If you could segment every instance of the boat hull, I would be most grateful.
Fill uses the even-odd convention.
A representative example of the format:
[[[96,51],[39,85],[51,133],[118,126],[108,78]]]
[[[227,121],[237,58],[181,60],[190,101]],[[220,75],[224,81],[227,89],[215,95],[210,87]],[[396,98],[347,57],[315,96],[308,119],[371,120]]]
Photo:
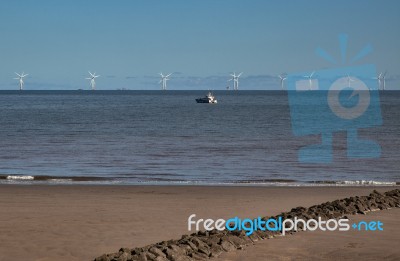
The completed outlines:
[[[211,101],[209,99],[199,98],[201,99],[196,99],[196,102],[199,103],[217,103],[217,100]]]

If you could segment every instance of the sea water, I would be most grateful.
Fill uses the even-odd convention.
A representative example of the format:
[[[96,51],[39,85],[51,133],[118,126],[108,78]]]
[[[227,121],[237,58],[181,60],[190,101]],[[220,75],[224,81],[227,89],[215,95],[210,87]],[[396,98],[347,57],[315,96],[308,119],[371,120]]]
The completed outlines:
[[[320,141],[320,135],[297,137],[293,135],[286,91],[214,91],[219,104],[196,104],[195,99],[206,95],[203,91],[0,91],[0,183],[41,183],[82,184],[94,183],[107,184],[255,184],[280,185],[333,184],[339,185],[354,184],[368,185],[373,184],[397,184],[400,180],[400,92],[388,91],[380,93],[383,125],[360,131],[360,135],[377,141],[382,147],[382,157],[374,159],[347,159],[346,154],[346,133],[339,132],[334,135],[334,158],[331,164],[305,164],[298,161],[298,150],[302,147]]]

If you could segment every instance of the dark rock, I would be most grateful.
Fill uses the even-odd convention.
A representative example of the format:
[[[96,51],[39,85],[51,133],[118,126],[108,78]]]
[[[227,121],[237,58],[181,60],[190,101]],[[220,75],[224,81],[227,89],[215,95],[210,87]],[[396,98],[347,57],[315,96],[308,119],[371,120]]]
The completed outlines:
[[[153,260],[156,261],[168,261],[168,259],[164,257],[158,256]]]
[[[158,257],[156,255],[150,252],[146,251],[145,253],[144,251],[145,257],[146,255],[147,260],[154,260]]]
[[[208,258],[211,254],[210,249],[206,247],[200,246],[199,245],[198,252],[201,253],[202,253],[208,256]]]
[[[172,250],[182,255],[186,255],[186,251],[185,249],[180,247],[180,246],[174,244],[170,246],[169,246]]]
[[[187,254],[194,252],[192,248],[187,244],[179,244],[178,246]]]
[[[197,248],[202,247],[207,247],[208,245],[204,242],[198,238],[197,237],[194,237],[194,239],[193,237],[191,241]]]
[[[200,236],[209,236],[209,232],[207,231],[199,231],[198,234]]]
[[[220,244],[222,249],[227,252],[235,250],[236,248],[231,242],[224,240],[222,240]]]
[[[192,261],[193,260],[204,260],[208,259],[208,256],[202,253],[195,253],[191,254]]]
[[[190,241],[189,240],[186,244],[194,251],[198,251],[198,247],[193,243]]]
[[[130,253],[126,252],[122,252],[116,259],[114,257],[114,260],[119,261],[127,261],[131,259],[132,257]]]
[[[207,245],[210,246],[213,244],[217,244],[220,240],[220,238],[218,236],[214,235],[212,236],[210,236],[204,240]]]
[[[149,249],[149,252],[155,255],[156,256],[166,257],[165,253],[162,252],[162,250],[156,247],[153,247]]]
[[[137,260],[140,261],[148,261],[147,257],[145,252],[142,252],[138,254],[138,256]]]
[[[247,243],[246,241],[241,238],[236,236],[232,236],[231,238],[230,236],[230,242],[231,242],[237,247],[241,247],[246,245]],[[260,232],[256,231],[257,234],[260,234],[258,233]]]
[[[210,249],[211,254],[210,257],[218,257],[223,251],[222,246],[217,244],[213,244]]]
[[[382,196],[384,195],[376,190],[372,190],[374,191],[369,195],[374,196],[379,196],[377,197]]]

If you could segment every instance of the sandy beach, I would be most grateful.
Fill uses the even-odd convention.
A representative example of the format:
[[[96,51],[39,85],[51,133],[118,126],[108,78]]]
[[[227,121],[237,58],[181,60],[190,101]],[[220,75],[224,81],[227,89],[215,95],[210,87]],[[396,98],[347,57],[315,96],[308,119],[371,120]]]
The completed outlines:
[[[177,239],[183,234],[187,234],[187,220],[190,214],[196,214],[200,218],[210,218],[251,217],[274,215],[298,206],[308,206],[345,197],[367,195],[374,189],[383,192],[393,189],[393,187],[226,187],[160,186],[45,186],[1,185],[0,190],[0,260],[70,260],[91,260],[104,253],[116,252],[121,247],[138,247],[164,240]],[[309,259],[331,257],[351,259],[367,252],[370,259],[379,259],[383,257],[400,257],[400,252],[395,246],[400,236],[400,231],[397,227],[397,222],[400,217],[400,209],[394,209],[371,213],[365,216],[357,215],[356,219],[365,218],[380,219],[386,223],[385,230],[374,238],[366,234],[342,233],[331,233],[327,235],[321,232],[310,233],[304,232],[282,238],[263,241],[242,251],[223,254],[218,260],[263,260],[267,257],[272,257],[278,260],[289,260],[297,256],[305,260]]]

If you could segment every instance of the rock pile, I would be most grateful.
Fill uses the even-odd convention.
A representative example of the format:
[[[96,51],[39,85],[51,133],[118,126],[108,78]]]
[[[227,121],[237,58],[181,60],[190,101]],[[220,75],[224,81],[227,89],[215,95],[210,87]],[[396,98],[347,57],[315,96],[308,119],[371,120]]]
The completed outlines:
[[[98,261],[181,261],[204,260],[221,255],[220,253],[241,249],[259,240],[268,239],[281,234],[280,232],[264,231],[255,231],[251,236],[246,236],[244,231],[230,231],[226,230],[222,231],[213,230],[204,232],[202,231],[189,235],[184,235],[180,240],[174,240],[164,241],[146,246],[141,248],[121,248],[118,253],[105,254],[93,260]],[[400,207],[400,189],[396,189],[382,194],[375,190],[368,196],[359,196],[347,198],[312,206],[308,208],[298,207],[274,217],[265,217],[264,220],[271,218],[277,219],[280,216],[285,219],[301,218],[305,220],[321,218],[323,220],[340,218],[347,215],[364,214],[370,211],[373,211]]]

